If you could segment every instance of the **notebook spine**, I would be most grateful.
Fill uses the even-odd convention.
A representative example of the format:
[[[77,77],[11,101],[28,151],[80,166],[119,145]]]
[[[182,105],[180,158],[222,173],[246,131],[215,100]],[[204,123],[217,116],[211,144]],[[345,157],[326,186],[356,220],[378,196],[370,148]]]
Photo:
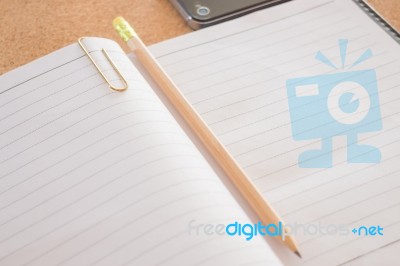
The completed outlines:
[[[363,0],[352,0],[358,5],[359,5],[362,10],[372,19],[383,29],[398,43],[400,44],[400,33],[382,17],[379,13]]]

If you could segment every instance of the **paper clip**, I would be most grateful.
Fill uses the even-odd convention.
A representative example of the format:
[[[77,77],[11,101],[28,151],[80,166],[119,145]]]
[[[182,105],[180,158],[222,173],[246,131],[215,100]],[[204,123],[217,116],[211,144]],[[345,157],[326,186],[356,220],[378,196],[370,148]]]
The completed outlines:
[[[103,78],[108,84],[111,89],[117,91],[123,91],[127,89],[128,89],[128,84],[126,80],[121,73],[117,66],[114,64],[106,50],[102,47],[102,51],[104,55],[117,73],[125,85],[122,87],[117,87],[113,86],[94,60],[81,41],[86,37],[82,37],[78,39],[78,43],[97,69]]]

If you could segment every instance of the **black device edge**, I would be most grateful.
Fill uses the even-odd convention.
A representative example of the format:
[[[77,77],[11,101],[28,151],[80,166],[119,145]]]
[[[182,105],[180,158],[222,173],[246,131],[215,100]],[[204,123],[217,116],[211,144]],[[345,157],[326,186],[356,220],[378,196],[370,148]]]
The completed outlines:
[[[215,19],[211,21],[203,21],[195,20],[188,14],[184,8],[177,3],[177,1],[170,1],[172,0],[168,1],[171,3],[186,21],[187,23],[190,27],[191,28],[195,30],[201,29],[205,27],[211,26],[216,24],[230,20],[231,20],[231,16],[229,15],[222,16]],[[270,7],[288,2],[292,1],[294,0],[276,0],[269,2],[259,5],[251,7],[247,9],[238,11],[239,12],[235,14],[237,18],[246,15],[255,11],[261,10]]]

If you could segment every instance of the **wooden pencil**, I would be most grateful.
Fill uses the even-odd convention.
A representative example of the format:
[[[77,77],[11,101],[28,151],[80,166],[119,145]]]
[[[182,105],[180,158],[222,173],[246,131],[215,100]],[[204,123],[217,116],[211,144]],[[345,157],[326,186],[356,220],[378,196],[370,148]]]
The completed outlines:
[[[121,37],[129,46],[152,77],[175,108],[201,141],[211,155],[224,171],[252,209],[256,213],[263,224],[273,224],[277,225],[283,222],[271,205],[267,202],[251,180],[244,171],[217,138],[200,116],[186,99],[148,50],[141,40],[129,24],[122,18],[122,17],[118,17],[113,20],[113,25]],[[297,255],[301,257],[296,244],[292,236],[288,235],[284,238],[278,237],[285,245]]]

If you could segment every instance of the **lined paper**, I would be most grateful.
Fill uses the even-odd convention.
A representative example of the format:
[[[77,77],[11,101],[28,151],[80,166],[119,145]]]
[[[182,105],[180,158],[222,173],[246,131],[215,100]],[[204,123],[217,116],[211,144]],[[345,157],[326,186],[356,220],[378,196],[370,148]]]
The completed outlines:
[[[400,239],[400,169],[398,165],[400,145],[400,118],[398,109],[400,97],[400,49],[398,44],[372,20],[352,1],[306,1],[298,0],[260,11],[248,16],[152,46],[151,50],[184,94],[225,145],[288,224],[317,224],[342,226],[348,231],[347,235],[316,235],[296,234],[303,260],[294,261],[282,256],[281,259],[289,265],[359,265],[396,264],[400,258],[398,252],[389,252],[398,248]],[[333,139],[333,168],[299,168],[298,157],[302,151],[319,148],[321,140],[293,141],[286,88],[286,79],[329,74],[350,70],[334,69],[315,60],[316,53],[321,50],[336,66],[341,66],[341,60],[338,39],[348,39],[347,56],[345,66],[349,67],[366,49],[371,49],[373,57],[354,67],[351,71],[375,69],[377,75],[380,105],[383,127],[382,131],[359,134],[358,139],[359,143],[372,145],[380,149],[383,158],[379,164],[349,164],[346,158],[346,136],[338,136]],[[369,226],[378,224],[384,227],[384,236],[367,237],[356,236],[349,231],[363,225]],[[311,88],[307,88],[304,94],[313,93]]]
[[[243,239],[224,236],[190,235],[188,231],[189,222],[193,220],[195,225],[205,223],[230,223],[234,220],[251,221],[195,146],[116,43],[105,39],[91,38],[83,40],[86,46],[113,84],[120,85],[120,80],[101,52],[102,47],[107,50],[128,81],[130,89],[120,93],[111,91],[108,86],[78,45],[74,44],[0,77],[0,265],[208,265],[212,264],[247,265],[269,264],[280,265],[279,261],[264,241],[259,240],[248,242]]]

